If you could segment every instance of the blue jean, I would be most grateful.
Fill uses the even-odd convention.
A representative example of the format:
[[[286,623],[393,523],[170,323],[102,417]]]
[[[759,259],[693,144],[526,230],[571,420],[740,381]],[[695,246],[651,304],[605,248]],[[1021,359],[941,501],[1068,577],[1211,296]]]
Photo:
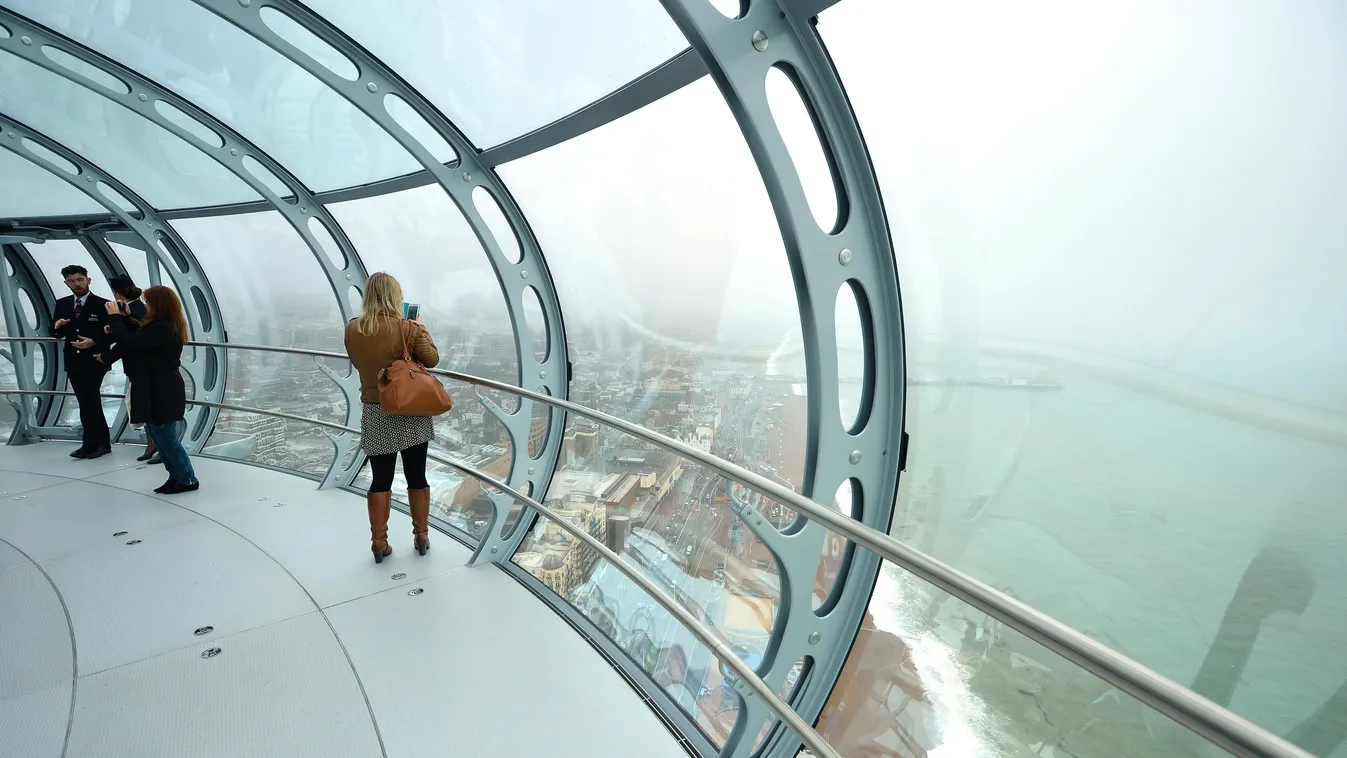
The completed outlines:
[[[197,482],[189,455],[180,441],[179,436],[185,427],[185,421],[176,421],[165,425],[157,426],[149,423],[145,426],[154,440],[158,451],[162,458],[172,480],[181,484],[191,484]]]

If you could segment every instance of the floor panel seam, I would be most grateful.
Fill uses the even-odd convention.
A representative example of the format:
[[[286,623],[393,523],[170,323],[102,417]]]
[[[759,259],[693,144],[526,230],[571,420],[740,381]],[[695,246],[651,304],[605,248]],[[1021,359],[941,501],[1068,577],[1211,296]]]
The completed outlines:
[[[40,571],[56,595],[62,607],[65,618],[70,639],[70,646],[72,657],[71,692],[68,716],[61,754],[62,758],[67,754],[70,740],[73,729],[73,721],[78,683],[80,677],[78,663],[78,648],[72,620],[69,610],[63,595],[55,582],[42,565],[32,559],[25,551],[1,537],[0,541],[19,553],[32,563],[35,568]]]
[[[450,574],[468,568],[465,564],[433,573],[416,580],[407,582],[403,584],[377,590],[361,595],[336,602],[321,608],[324,612],[347,604],[379,595],[394,590],[400,589],[407,584],[414,584],[418,582],[423,582]]]
[[[291,573],[289,569],[266,550],[233,528],[207,515],[172,500],[143,493],[113,484],[98,482],[96,485],[139,494],[149,499],[158,500],[176,506],[207,520],[236,535],[274,563],[291,578],[291,579],[309,599],[313,606],[314,610],[322,616],[348,663],[364,701],[380,747],[382,758],[387,758],[387,750],[370,701],[365,687],[358,671],[343,642],[323,609],[305,586]],[[271,623],[279,623],[299,617],[295,616],[280,620]],[[271,624],[264,624],[253,628],[262,628]],[[72,696],[72,719],[73,717],[73,694]],[[73,625],[71,629],[73,647]],[[101,472],[99,475],[115,472]],[[177,527],[164,527],[161,529],[168,529]],[[67,620],[69,624],[69,616],[67,612]],[[67,742],[70,737],[67,733]],[[128,663],[122,665],[132,665]]]

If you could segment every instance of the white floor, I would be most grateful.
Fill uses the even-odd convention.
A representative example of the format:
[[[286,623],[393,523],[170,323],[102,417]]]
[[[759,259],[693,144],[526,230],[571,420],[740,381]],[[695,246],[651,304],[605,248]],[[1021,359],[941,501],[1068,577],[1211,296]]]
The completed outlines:
[[[123,448],[94,462],[69,459],[73,444],[50,442],[22,447],[0,447],[0,758],[196,756],[387,756],[670,756],[687,755],[643,700],[556,614],[496,567],[467,569],[468,551],[448,536],[432,532],[433,548],[424,558],[412,551],[409,519],[395,511],[389,527],[395,554],[379,566],[370,559],[364,498],[340,491],[317,491],[313,481],[239,464],[203,459],[195,462],[203,490],[176,496],[155,496],[165,470],[134,463],[137,448]]]

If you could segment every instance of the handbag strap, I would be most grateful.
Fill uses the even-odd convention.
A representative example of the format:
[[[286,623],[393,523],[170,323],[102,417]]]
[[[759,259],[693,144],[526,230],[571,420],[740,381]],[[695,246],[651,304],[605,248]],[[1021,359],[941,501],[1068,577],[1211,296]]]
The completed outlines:
[[[402,338],[403,356],[403,360],[411,362],[411,356],[409,348],[407,326],[410,322],[403,320],[399,320],[399,326]]]

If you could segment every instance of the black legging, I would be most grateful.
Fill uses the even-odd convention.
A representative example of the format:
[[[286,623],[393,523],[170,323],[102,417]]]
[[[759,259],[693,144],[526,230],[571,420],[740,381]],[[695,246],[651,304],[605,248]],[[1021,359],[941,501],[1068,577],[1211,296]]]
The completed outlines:
[[[407,482],[408,489],[427,489],[426,470],[428,447],[428,441],[401,451],[404,476]],[[391,490],[395,472],[397,453],[391,453],[369,457],[372,474],[372,482],[368,491],[372,493],[387,492]]]

